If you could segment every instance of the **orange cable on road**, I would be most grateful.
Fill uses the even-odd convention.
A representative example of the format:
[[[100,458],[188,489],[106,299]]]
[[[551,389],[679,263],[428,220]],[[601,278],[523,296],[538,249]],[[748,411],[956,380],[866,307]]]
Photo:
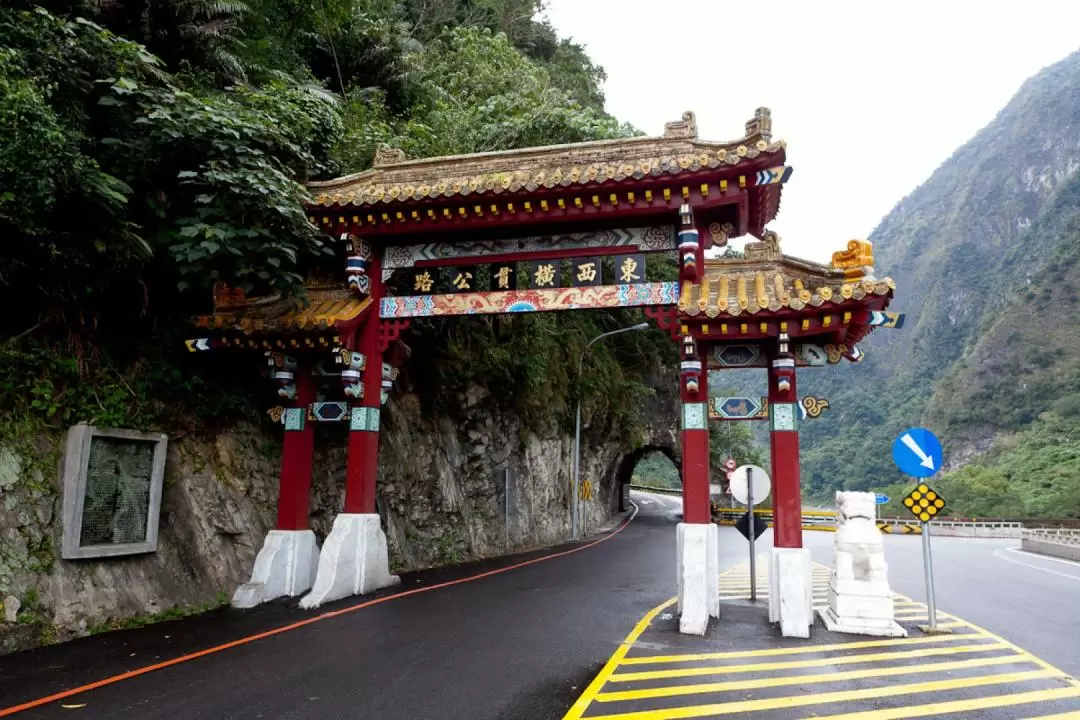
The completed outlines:
[[[627,527],[637,514],[636,504],[634,512],[610,533],[584,545],[478,574],[432,585],[412,589],[370,600],[337,610],[326,612],[317,616],[157,663],[139,668],[74,688],[62,691],[16,705],[0,709],[0,717],[5,717],[149,673],[303,627],[321,621],[393,600],[477,580],[582,551],[611,539]]]

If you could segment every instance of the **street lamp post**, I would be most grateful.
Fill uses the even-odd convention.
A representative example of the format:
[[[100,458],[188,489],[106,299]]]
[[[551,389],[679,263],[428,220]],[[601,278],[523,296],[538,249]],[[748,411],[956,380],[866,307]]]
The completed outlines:
[[[580,444],[581,422],[581,396],[580,385],[583,369],[583,361],[590,347],[597,342],[607,337],[621,333],[641,330],[649,328],[649,323],[645,322],[603,333],[590,340],[580,355],[577,375],[578,387],[578,397],[577,401],[573,473],[572,522],[572,538],[577,541],[579,532],[579,499],[580,477]]]

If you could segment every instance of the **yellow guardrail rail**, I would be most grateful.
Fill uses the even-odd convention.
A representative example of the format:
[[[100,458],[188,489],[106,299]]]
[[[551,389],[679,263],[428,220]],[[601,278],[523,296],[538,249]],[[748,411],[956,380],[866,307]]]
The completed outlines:
[[[837,512],[828,510],[802,510],[802,526],[804,530],[831,532],[835,532]],[[921,534],[922,530],[920,523],[916,519],[883,518],[876,521],[880,531],[888,534]],[[720,508],[714,502],[712,508],[714,517],[719,525],[734,526],[739,517],[745,515],[745,509],[733,508]],[[671,495],[682,495],[681,489],[661,488],[635,484],[630,484],[631,489]],[[772,528],[772,508],[756,508],[753,513],[765,520],[768,526]],[[943,527],[954,523],[946,519],[935,521],[935,526]]]

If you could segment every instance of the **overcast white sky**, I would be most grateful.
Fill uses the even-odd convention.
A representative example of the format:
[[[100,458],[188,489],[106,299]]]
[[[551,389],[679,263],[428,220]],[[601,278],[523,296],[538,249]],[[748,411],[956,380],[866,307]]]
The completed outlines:
[[[995,116],[1026,78],[1080,48],[1080,0],[936,0],[774,0],[766,2],[716,0],[549,0],[548,17],[561,34],[581,43],[609,75],[604,88],[608,111],[651,135],[660,135],[665,121],[677,120],[686,109],[696,111],[700,137],[711,141],[742,137],[744,123],[760,105],[772,108],[774,136],[788,141],[788,163],[796,169],[784,192],[780,216],[770,227],[780,233],[786,253],[824,261],[851,238],[865,238],[892,206],[922,182],[941,162]]]

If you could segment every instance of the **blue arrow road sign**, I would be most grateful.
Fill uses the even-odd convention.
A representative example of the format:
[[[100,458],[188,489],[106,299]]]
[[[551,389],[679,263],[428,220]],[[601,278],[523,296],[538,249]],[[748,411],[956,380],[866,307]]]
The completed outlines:
[[[905,431],[894,441],[892,450],[894,462],[903,473],[912,477],[923,478],[929,477],[935,474],[941,469],[942,461],[942,447],[940,442],[934,434],[925,428],[912,428]]]
[[[890,501],[890,497],[884,494],[880,493],[876,493],[875,500],[876,504],[881,505],[886,504]]]

